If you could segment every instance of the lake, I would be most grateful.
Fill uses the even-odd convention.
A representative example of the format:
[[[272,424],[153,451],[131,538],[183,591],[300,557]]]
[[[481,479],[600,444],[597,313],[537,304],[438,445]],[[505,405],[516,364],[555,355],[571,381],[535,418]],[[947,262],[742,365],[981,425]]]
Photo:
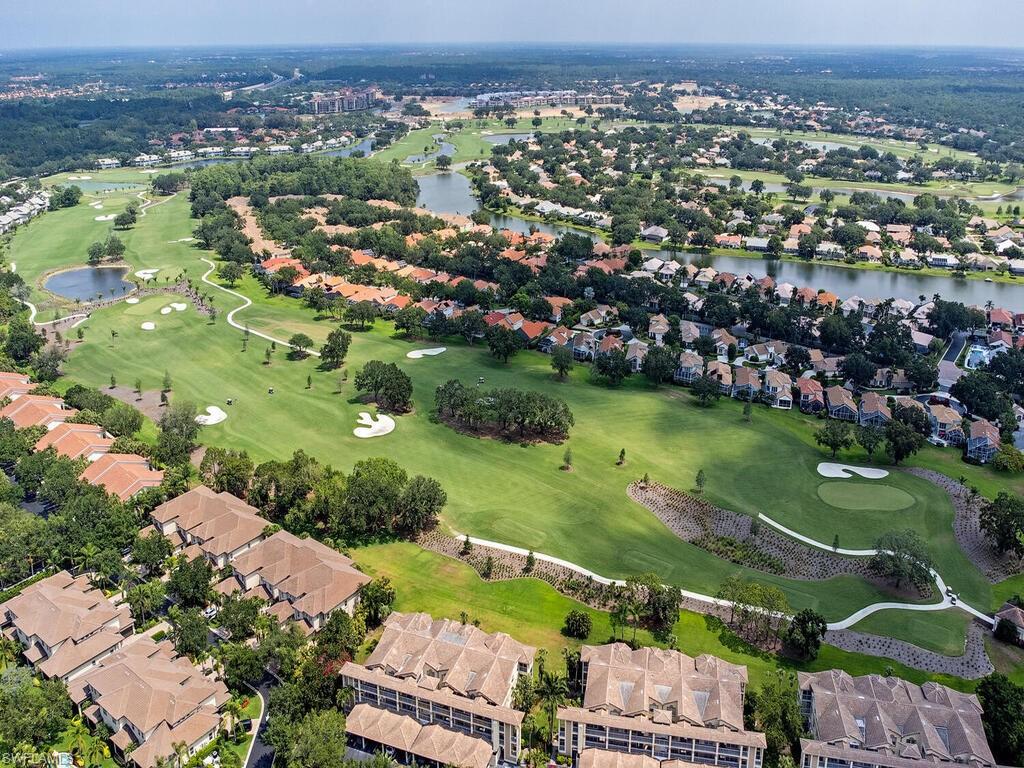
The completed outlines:
[[[529,133],[505,133],[501,134],[486,135],[481,137],[487,142],[494,145],[506,145],[512,141],[522,142],[527,141],[533,138],[533,134]]]
[[[432,138],[438,146],[437,150],[425,152],[408,156],[404,162],[410,164],[419,164],[429,162],[443,155],[453,157],[457,150],[453,144],[443,141],[445,134],[434,134]]]
[[[84,267],[55,274],[48,278],[44,284],[45,289],[67,299],[86,302],[102,298],[110,298],[120,296],[132,290],[135,286],[123,279],[128,271],[128,267]]]
[[[682,262],[713,266],[717,270],[762,277],[767,274],[777,281],[828,290],[844,299],[856,295],[866,299],[891,297],[917,301],[919,295],[931,296],[937,292],[946,299],[982,306],[990,299],[998,305],[1018,312],[1024,311],[1024,278],[1016,284],[996,283],[906,272],[890,272],[843,267],[817,262],[799,262],[666,251],[644,251],[648,255],[675,259]],[[458,173],[441,173],[416,177],[420,187],[416,205],[438,213],[457,213],[467,216],[481,207],[473,194],[470,179]],[[493,214],[490,220],[491,226],[526,233],[530,228],[557,236],[573,232],[597,239],[592,233],[566,225],[527,221],[514,216]]]

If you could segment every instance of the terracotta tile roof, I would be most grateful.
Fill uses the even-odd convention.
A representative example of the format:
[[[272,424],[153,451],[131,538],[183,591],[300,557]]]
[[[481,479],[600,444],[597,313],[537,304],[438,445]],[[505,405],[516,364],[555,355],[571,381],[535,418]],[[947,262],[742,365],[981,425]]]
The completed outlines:
[[[186,541],[195,542],[205,554],[214,559],[229,555],[239,549],[260,539],[269,522],[259,515],[259,510],[227,492],[218,493],[205,486],[200,486],[154,508],[150,516],[166,536],[176,532]]]
[[[96,454],[107,453],[114,442],[113,438],[107,437],[105,431],[100,427],[88,424],[65,423],[57,425],[40,439],[34,446],[34,451],[40,451],[52,446],[59,455],[74,459],[82,457],[88,458]]]
[[[990,422],[984,419],[979,419],[971,423],[970,430],[970,437],[972,440],[977,439],[987,439],[991,443],[998,446],[1000,442],[999,430]]]
[[[93,463],[80,475],[80,479],[95,485],[101,486],[109,493],[125,501],[146,488],[159,486],[162,482],[164,475],[162,471],[152,469],[147,459],[135,454],[116,454],[106,453]]]
[[[921,761],[967,763],[994,766],[995,761],[987,743],[981,719],[981,707],[975,695],[962,693],[933,682],[918,685],[898,678],[869,675],[854,677],[838,669],[814,673],[798,672],[800,690],[811,693],[815,728],[812,740],[805,741],[804,753],[840,748],[847,759],[857,759],[862,750],[877,752],[886,757],[884,765],[907,766],[921,765]]]
[[[489,741],[453,730],[449,730],[437,724],[423,725],[413,718],[361,703],[355,706],[346,718],[346,732],[417,756],[440,765],[455,765],[461,768],[485,768],[491,763],[492,751]]]
[[[70,416],[77,413],[76,409],[66,407],[63,400],[59,398],[47,396],[24,394],[0,410],[0,418],[9,418],[18,429],[41,425],[49,427],[62,422]]]

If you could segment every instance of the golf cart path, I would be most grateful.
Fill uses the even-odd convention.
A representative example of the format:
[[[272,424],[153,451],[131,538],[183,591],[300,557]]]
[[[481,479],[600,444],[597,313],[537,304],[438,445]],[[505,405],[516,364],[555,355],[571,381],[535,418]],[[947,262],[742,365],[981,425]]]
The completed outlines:
[[[293,346],[286,341],[258,331],[250,329],[246,326],[240,324],[234,320],[235,314],[251,306],[252,302],[249,298],[240,293],[222,286],[208,279],[216,268],[215,263],[204,257],[199,258],[209,266],[207,272],[202,275],[201,280],[205,283],[234,297],[240,299],[243,303],[228,312],[226,318],[229,325],[234,328],[290,349]],[[307,354],[316,357],[320,357],[320,353],[314,350],[306,350]]]
[[[939,611],[954,607],[959,608],[991,625],[995,623],[991,617],[959,600],[954,604],[951,596],[946,594],[946,584],[934,569],[929,569],[942,598],[940,602],[925,604],[894,602],[879,602],[866,606],[845,618],[827,625],[828,630],[847,629],[871,614],[884,610]],[[569,561],[534,551],[533,555],[537,559],[570,569],[583,576],[605,585],[623,585],[624,580],[605,577]],[[460,539],[468,539],[473,544],[496,549],[524,556],[528,555],[532,550],[478,538],[453,531],[453,536]],[[701,602],[718,606],[731,607],[733,602],[681,588],[682,596]],[[787,534],[796,536],[799,540],[827,551],[834,551],[830,547],[807,537],[799,535],[761,515],[759,517]],[[860,556],[870,556],[876,554],[876,550],[837,550],[841,553],[845,552],[856,553]]]
[[[952,595],[946,595],[946,583],[934,569],[929,569],[942,598],[939,602],[926,604],[894,602],[878,602],[864,607],[844,619],[827,624],[828,630],[841,630],[852,626],[866,617],[880,611],[893,609],[927,612],[958,608],[991,625],[995,623],[993,618],[958,599],[954,604]],[[214,283],[208,277],[217,267],[210,259],[199,257],[210,267],[201,279],[205,283],[242,301],[242,304],[229,311],[226,316],[228,324],[232,327],[291,349],[289,342],[261,332],[248,329],[234,320],[236,314],[252,305],[252,301],[242,294]],[[837,549],[793,531],[760,513],[759,518],[783,533],[811,546],[849,556],[874,556],[877,552],[872,549],[857,550]],[[604,585],[622,585],[624,580],[610,579],[569,561],[539,552],[533,552],[535,558],[567,568]],[[524,556],[528,555],[531,550],[502,543],[469,536],[463,533],[453,532],[454,536],[467,539],[472,543]],[[731,607],[731,602],[700,593],[682,589],[681,594],[686,597],[712,605]],[[319,356],[318,352],[310,351],[310,355]]]

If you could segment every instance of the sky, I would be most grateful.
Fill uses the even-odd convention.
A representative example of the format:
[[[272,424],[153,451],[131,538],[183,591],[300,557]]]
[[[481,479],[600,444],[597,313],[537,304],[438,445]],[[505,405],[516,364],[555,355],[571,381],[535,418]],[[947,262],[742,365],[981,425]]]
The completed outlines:
[[[33,48],[208,45],[402,43],[555,42],[594,43],[703,43],[922,46],[1021,46],[1020,30],[1024,24],[1024,3],[1014,0],[721,0],[360,0],[104,0],[0,0],[0,50]]]

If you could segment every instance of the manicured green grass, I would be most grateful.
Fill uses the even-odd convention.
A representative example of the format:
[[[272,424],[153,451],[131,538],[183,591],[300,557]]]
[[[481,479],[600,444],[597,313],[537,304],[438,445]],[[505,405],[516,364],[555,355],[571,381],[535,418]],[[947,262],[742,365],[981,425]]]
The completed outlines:
[[[425,611],[437,617],[459,618],[464,610],[470,621],[479,620],[481,628],[488,632],[503,631],[528,644],[548,649],[550,663],[561,665],[561,648],[577,647],[583,642],[565,637],[560,630],[567,612],[574,609],[586,611],[592,617],[592,632],[585,642],[595,644],[607,642],[611,636],[611,623],[607,612],[594,610],[558,593],[545,582],[532,578],[492,582],[483,581],[471,567],[457,561],[403,542],[359,548],[349,553],[361,568],[373,576],[387,576],[396,588],[397,597],[394,608],[400,611]],[[840,667],[853,674],[882,673],[890,665],[898,675],[918,682],[934,679],[961,689],[970,686],[965,681],[947,676],[931,676],[885,659],[846,652],[831,646],[823,646],[816,661],[797,665],[793,662],[751,647],[715,619],[688,611],[682,611],[673,632],[678,650],[693,656],[710,654],[748,667],[751,685],[757,686],[766,674],[780,668],[816,670]],[[659,645],[645,630],[639,630],[636,640],[646,645]]]
[[[57,268],[86,264],[88,246],[95,241],[102,241],[113,232],[126,244],[125,262],[130,268],[127,279],[142,282],[132,276],[133,271],[145,268],[161,268],[157,281],[177,277],[181,265],[194,262],[195,256],[188,243],[172,242],[189,235],[187,194],[182,194],[169,198],[159,198],[132,229],[114,232],[111,222],[97,222],[94,217],[122,211],[131,200],[139,202],[133,193],[116,192],[99,196],[104,208],[98,211],[87,204],[93,198],[86,198],[76,207],[46,213],[26,226],[18,229],[11,242],[9,260],[16,263],[18,272],[32,289],[31,299],[41,310],[56,306],[73,310],[76,305],[41,289],[41,276]]]
[[[955,656],[963,655],[966,629],[971,620],[970,615],[960,609],[952,608],[941,611],[931,612],[918,612],[902,610],[888,610],[880,611],[865,618],[852,627],[854,630],[889,636],[908,641],[922,648],[946,655]]]
[[[964,557],[951,534],[952,509],[943,491],[923,480],[895,471],[886,483],[911,495],[916,503],[895,515],[884,508],[835,513],[819,500],[817,463],[827,458],[812,438],[819,421],[796,413],[756,408],[751,423],[743,420],[738,402],[724,401],[710,409],[697,408],[686,391],[672,386],[656,390],[636,376],[615,392],[589,381],[589,368],[578,365],[566,383],[554,379],[548,357],[527,351],[502,365],[481,349],[451,338],[445,355],[413,361],[405,358],[407,350],[436,343],[393,339],[388,322],[356,335],[345,367],[350,376],[318,370],[316,360],[290,361],[280,348],[269,366],[263,364],[264,341],[254,336],[243,353],[241,332],[227,326],[222,315],[238,303],[234,298],[205,286],[221,314],[214,324],[190,311],[163,316],[152,303],[154,332],[138,328],[151,304],[98,310],[83,326],[86,341],[75,348],[66,367],[70,379],[103,387],[113,373],[121,383],[141,378],[145,388],[157,388],[165,369],[173,375],[175,396],[227,408],[228,421],[202,430],[205,443],[247,450],[257,460],[281,458],[300,448],[343,469],[365,456],[391,455],[411,472],[439,477],[449,495],[444,521],[453,529],[557,555],[614,578],[652,570],[666,581],[710,594],[738,568],[676,538],[651,513],[627,499],[626,485],[643,475],[686,490],[700,468],[708,475],[707,497],[717,504],[752,516],[762,512],[798,531],[830,543],[838,533],[843,547],[867,547],[886,529],[912,527],[923,535],[938,568],[971,605],[991,604],[991,588]],[[522,446],[461,435],[430,419],[434,389],[450,377],[469,382],[483,376],[487,386],[515,386],[565,397],[577,419],[569,440],[576,472],[559,472],[565,445]],[[370,358],[397,363],[414,378],[415,412],[398,418],[398,429],[388,437],[359,441],[351,433],[360,411],[373,409],[357,401],[351,382],[355,371]],[[185,267],[194,280],[207,269],[194,246],[174,241],[192,234],[186,201],[181,194],[153,208],[130,233],[129,256],[137,267],[161,267],[174,276]],[[794,581],[747,570],[747,576],[782,586],[795,607],[812,606],[834,620],[886,595],[860,578],[842,577],[822,582]],[[290,298],[270,296],[250,277],[238,287],[255,302],[235,319],[283,339],[300,330],[321,341],[333,326]],[[839,460],[866,462],[857,448]],[[622,448],[628,453],[625,467],[614,464]],[[939,452],[928,446],[917,462]],[[966,476],[977,470],[959,463]]]
[[[915,504],[915,498],[908,492],[887,484],[858,482],[854,481],[830,481],[819,484],[817,494],[827,504],[841,509],[859,511],[865,510],[890,511],[902,510]]]

